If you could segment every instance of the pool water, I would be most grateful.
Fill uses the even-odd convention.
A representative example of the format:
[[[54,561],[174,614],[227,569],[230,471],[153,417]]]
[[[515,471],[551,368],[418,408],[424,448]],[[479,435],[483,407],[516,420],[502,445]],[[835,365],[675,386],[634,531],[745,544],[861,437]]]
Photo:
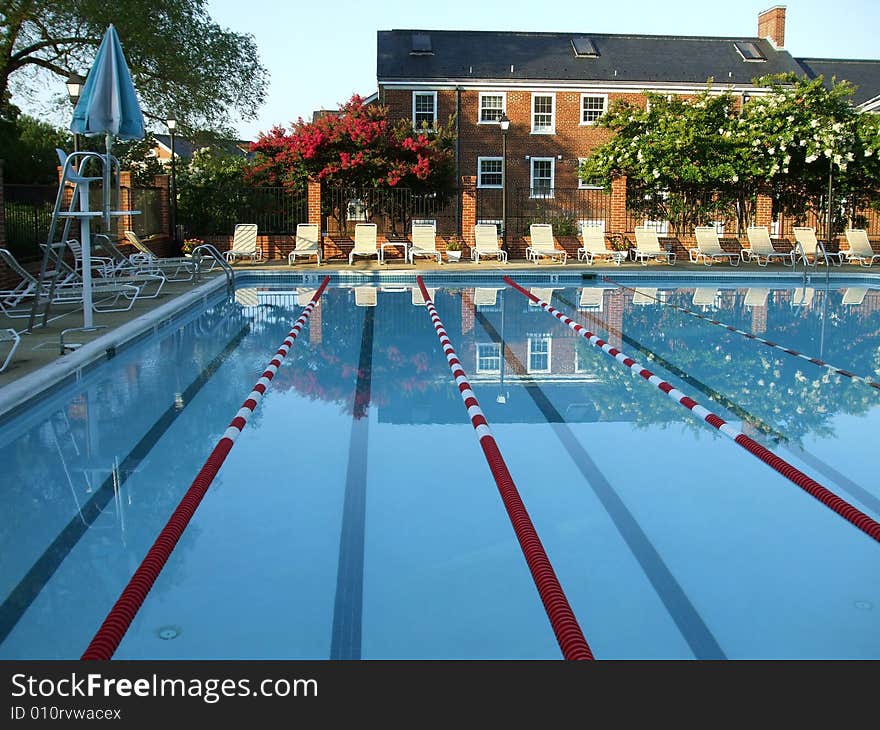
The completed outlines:
[[[560,651],[424,306],[409,286],[349,287],[331,285],[288,355],[116,652],[115,658],[441,659],[560,658]],[[876,542],[500,281],[473,288],[432,283],[434,301],[563,588],[596,658],[880,658],[880,564]],[[269,280],[208,302],[0,426],[0,658],[78,658],[310,297],[310,291],[276,287]],[[676,309],[676,304],[871,379],[880,380],[880,291],[771,284],[750,287],[732,282],[695,289],[589,282],[587,287],[541,284],[537,294],[870,516],[880,520],[873,435],[880,429],[880,391]]]

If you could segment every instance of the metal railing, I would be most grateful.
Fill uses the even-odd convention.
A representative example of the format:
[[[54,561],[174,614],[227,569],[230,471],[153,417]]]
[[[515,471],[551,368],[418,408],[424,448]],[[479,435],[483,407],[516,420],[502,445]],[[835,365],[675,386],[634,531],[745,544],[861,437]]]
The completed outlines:
[[[303,193],[292,193],[284,187],[259,187],[225,186],[215,187],[190,186],[181,188],[178,209],[178,221],[189,235],[232,235],[236,223],[256,223],[260,234],[294,234],[297,224],[308,221],[307,196]]]
[[[201,244],[192,250],[191,255],[196,264],[196,275],[198,278],[201,270],[200,262],[203,257],[209,257],[216,261],[223,270],[227,280],[227,286],[230,290],[234,289],[234,271],[221,253],[211,244]]]

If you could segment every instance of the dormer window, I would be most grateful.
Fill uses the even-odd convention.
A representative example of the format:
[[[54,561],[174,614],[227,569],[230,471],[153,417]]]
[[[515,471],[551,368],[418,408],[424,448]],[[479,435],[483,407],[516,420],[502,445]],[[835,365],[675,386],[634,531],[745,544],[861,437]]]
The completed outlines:
[[[583,57],[587,58],[592,57],[598,57],[599,53],[591,38],[587,37],[577,37],[570,40],[576,57]]]
[[[734,43],[735,48],[744,61],[751,62],[761,62],[766,61],[766,58],[758,47],[756,43],[749,41],[738,41]]]
[[[430,35],[426,33],[413,33],[410,55],[433,55],[432,43]]]

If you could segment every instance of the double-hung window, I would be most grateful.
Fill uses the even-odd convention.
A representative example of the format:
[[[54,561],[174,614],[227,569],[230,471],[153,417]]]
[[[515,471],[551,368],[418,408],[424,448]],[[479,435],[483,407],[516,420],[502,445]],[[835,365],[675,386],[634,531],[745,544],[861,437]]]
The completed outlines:
[[[593,180],[585,180],[580,177],[580,168],[586,160],[587,158],[578,157],[578,169],[577,173],[578,183],[577,187],[580,189],[604,189],[604,186],[599,179]]]
[[[528,373],[549,373],[551,369],[551,337],[528,337]]]
[[[587,94],[581,94],[581,125],[593,125],[606,110],[607,100],[607,95],[601,94]]]
[[[501,347],[500,343],[477,343],[476,348],[476,372],[480,374],[489,374],[500,373],[501,367]]]
[[[532,98],[532,134],[555,134],[555,94],[541,94],[533,93]]]
[[[530,179],[531,197],[536,198],[552,198],[554,194],[554,171],[555,159],[551,157],[532,157],[530,160]]]
[[[416,129],[421,129],[425,123],[430,128],[436,127],[437,115],[437,95],[436,91],[421,92],[413,92],[413,124]]]
[[[506,106],[506,98],[504,93],[500,92],[481,92],[479,95],[479,117],[478,122],[481,124],[498,123],[505,112]]]
[[[503,188],[503,158],[499,157],[478,157],[478,188]]]

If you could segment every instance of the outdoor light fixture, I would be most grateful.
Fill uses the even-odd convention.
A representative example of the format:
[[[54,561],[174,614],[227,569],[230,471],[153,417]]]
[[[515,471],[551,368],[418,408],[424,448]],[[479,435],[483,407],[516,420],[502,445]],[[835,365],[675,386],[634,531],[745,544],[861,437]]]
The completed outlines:
[[[510,125],[510,121],[506,114],[502,114],[502,116],[499,120],[499,124],[502,132],[507,132]]]
[[[170,132],[170,153],[171,175],[171,233],[170,237],[175,249],[177,245],[177,225],[176,221],[177,215],[177,201],[175,171],[175,130],[177,126],[177,122],[176,117],[170,113],[166,119],[166,124]]]
[[[173,132],[176,128],[177,122],[176,118],[170,114],[166,120],[166,124],[169,130]]]
[[[502,134],[502,224],[501,229],[502,243],[506,251],[506,200],[507,194],[506,190],[507,174],[507,167],[506,138],[510,125],[510,121],[505,112],[503,112],[499,120],[499,124]]]
[[[71,73],[66,82],[67,91],[72,105],[75,107],[81,95],[85,79],[77,73]],[[74,133],[73,137],[74,147],[74,152],[78,152],[78,134]]]

